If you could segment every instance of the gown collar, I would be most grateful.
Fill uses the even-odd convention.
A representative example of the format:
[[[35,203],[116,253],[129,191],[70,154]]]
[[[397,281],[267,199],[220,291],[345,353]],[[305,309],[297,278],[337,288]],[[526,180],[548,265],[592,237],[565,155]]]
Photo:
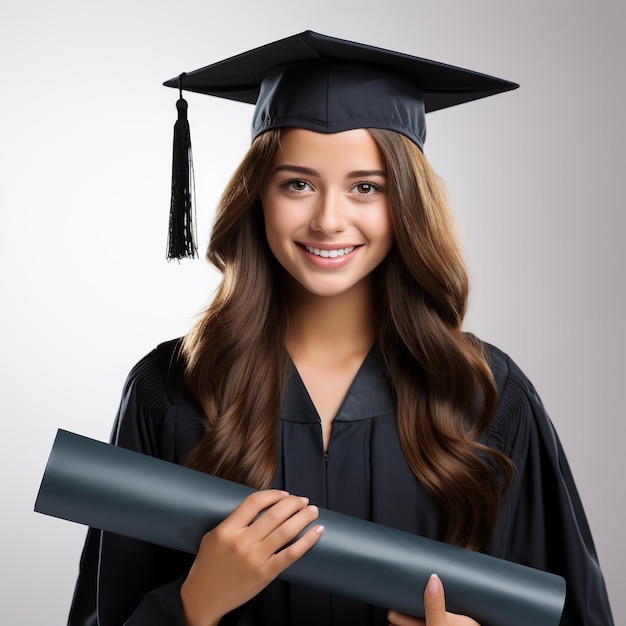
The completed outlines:
[[[395,409],[392,393],[379,360],[376,347],[373,347],[365,358],[347,392],[334,421],[357,421],[371,418],[379,415],[393,413]],[[295,422],[313,424],[320,424],[320,418],[307,390],[294,363],[291,361],[291,370],[286,386],[280,412],[280,419]]]

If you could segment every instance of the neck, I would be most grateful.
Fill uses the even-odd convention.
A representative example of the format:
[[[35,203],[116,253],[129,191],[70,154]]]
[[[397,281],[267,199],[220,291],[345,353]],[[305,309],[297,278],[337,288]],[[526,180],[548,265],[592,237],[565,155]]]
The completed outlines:
[[[289,289],[290,305],[290,322],[286,342],[287,349],[294,360],[304,353],[332,358],[366,354],[374,343],[376,335],[371,281],[368,277],[348,291],[335,296],[317,296],[307,291],[298,284],[291,284]]]

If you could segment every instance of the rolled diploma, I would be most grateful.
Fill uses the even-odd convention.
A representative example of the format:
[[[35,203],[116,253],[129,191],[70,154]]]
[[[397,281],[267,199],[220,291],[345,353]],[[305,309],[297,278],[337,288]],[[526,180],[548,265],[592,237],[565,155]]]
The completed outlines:
[[[447,610],[470,616],[483,626],[558,626],[565,598],[565,580],[552,574],[320,508],[318,521],[326,527],[316,545],[280,575],[280,579],[306,585],[419,617],[424,617],[423,590],[431,573],[437,573],[445,585]],[[35,504],[35,511],[192,554],[197,552],[203,535],[227,517],[254,489],[152,457],[59,429],[52,449]]]

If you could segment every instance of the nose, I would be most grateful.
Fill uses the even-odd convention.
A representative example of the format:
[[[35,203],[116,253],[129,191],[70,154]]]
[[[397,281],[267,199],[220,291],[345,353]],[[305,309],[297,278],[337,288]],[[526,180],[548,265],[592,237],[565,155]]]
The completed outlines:
[[[341,194],[329,192],[321,195],[318,200],[311,222],[311,226],[312,230],[325,234],[330,234],[340,232],[346,229],[348,220],[346,203]]]

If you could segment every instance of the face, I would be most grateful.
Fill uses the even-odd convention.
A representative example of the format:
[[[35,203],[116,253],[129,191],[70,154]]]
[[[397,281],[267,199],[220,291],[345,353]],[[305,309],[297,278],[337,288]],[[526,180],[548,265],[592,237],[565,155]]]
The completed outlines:
[[[367,130],[359,129],[331,134],[318,133],[301,129],[290,129],[282,133],[280,145],[261,196],[267,240],[274,255],[290,276],[313,295],[330,296],[342,294],[363,283],[387,255],[393,242],[387,195],[387,179],[380,150]]]

